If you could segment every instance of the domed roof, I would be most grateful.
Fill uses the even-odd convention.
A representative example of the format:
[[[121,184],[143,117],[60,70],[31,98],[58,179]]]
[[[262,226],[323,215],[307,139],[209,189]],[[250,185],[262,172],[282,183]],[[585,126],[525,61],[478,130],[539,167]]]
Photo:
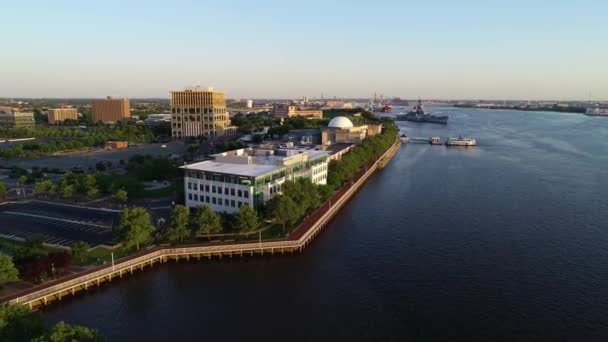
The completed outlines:
[[[353,124],[350,119],[347,118],[342,116],[339,116],[335,117],[329,122],[328,127],[331,128],[338,128],[343,129],[352,128]]]

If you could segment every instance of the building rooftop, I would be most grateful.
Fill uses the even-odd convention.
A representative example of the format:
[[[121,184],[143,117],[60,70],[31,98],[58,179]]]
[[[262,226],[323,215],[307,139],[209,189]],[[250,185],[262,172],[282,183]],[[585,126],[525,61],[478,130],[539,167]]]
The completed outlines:
[[[187,170],[203,171],[237,175],[241,176],[256,177],[260,176],[282,169],[282,167],[276,165],[254,164],[221,163],[213,160],[210,160],[187,165],[182,167]]]
[[[329,122],[328,127],[331,128],[335,128],[344,129],[353,128],[353,124],[351,120],[345,117],[341,116],[336,116],[338,117],[335,117]]]
[[[301,149],[293,148],[291,149],[242,149],[224,152],[212,156],[216,159],[191,164],[181,167],[184,169],[189,170],[221,173],[226,174],[232,174],[241,176],[256,177],[270,173],[284,168],[285,163],[291,160],[299,161],[300,156],[306,156],[309,160],[323,156],[328,156],[329,152],[309,149]]]

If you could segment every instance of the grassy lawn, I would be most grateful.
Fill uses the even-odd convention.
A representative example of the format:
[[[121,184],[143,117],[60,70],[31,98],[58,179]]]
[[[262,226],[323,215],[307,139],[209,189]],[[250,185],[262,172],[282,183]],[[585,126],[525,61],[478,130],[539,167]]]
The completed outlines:
[[[136,251],[119,248],[112,250],[101,247],[96,247],[88,252],[85,259],[82,261],[78,261],[74,260],[74,265],[81,266],[88,266],[101,265],[105,263],[111,263],[111,254],[114,253],[114,259],[115,261],[132,253]]]
[[[286,237],[286,235],[294,229],[294,227],[285,226],[284,230],[282,225],[273,225],[272,227],[262,232],[262,239],[278,239]]]
[[[179,179],[181,180],[176,180],[172,181],[169,187],[153,190],[147,190],[141,191],[143,192],[135,197],[142,198],[160,198],[174,196],[179,193],[183,191],[183,179]]]

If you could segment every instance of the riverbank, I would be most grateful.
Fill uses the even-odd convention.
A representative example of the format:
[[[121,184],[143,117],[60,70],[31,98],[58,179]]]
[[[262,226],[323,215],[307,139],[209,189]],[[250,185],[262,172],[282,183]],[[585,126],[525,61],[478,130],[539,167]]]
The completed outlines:
[[[498,110],[507,110],[524,111],[547,112],[572,113],[583,114],[586,112],[586,108],[582,107],[570,107],[548,106],[537,107],[523,106],[503,106],[499,105],[491,106],[483,106],[483,107],[472,104],[455,104],[454,107],[461,108],[483,109]]]
[[[398,138],[383,155],[364,166],[354,177],[339,188],[329,200],[324,203],[317,209],[297,228],[286,239],[240,243],[224,243],[171,247],[154,247],[121,260],[113,264],[98,267],[25,291],[4,298],[0,298],[0,302],[6,302],[26,305],[33,309],[61,299],[67,295],[73,295],[77,293],[127,275],[132,274],[134,270],[142,270],[146,267],[166,262],[170,260],[232,257],[259,254],[291,253],[300,252],[310,243],[358,190],[362,187],[372,174],[383,167],[393,157],[400,146]]]

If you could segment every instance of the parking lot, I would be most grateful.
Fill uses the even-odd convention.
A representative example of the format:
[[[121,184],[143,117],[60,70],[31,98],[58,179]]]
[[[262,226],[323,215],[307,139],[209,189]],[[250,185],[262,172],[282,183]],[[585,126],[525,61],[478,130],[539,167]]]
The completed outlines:
[[[111,245],[116,244],[116,234],[113,228],[118,222],[119,213],[114,211],[92,209],[33,201],[28,203],[8,203],[0,206],[0,234],[9,237],[27,238],[37,234],[44,236],[44,242],[51,244],[68,246],[77,241],[84,241],[93,246],[102,244]]]

